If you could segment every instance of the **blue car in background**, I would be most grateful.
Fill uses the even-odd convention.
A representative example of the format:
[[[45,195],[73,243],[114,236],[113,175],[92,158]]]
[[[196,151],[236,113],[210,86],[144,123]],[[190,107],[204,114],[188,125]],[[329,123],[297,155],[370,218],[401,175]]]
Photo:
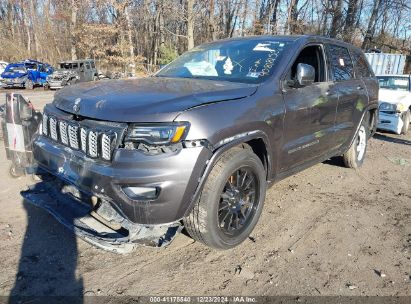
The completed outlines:
[[[4,88],[5,87],[23,87],[27,89],[32,89],[36,86],[43,86],[46,82],[47,76],[53,73],[53,68],[48,64],[33,60],[26,60],[24,61],[15,63],[11,63],[6,67],[5,71],[1,75]]]

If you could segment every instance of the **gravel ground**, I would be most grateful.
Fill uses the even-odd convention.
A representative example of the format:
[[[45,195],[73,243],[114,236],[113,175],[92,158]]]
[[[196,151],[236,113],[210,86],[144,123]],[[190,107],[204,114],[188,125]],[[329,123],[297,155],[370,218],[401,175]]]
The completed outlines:
[[[0,295],[18,294],[24,295],[210,295],[328,295],[411,296],[411,136],[398,136],[387,133],[378,133],[370,140],[367,158],[362,169],[357,171],[342,167],[341,159],[336,158],[317,165],[272,186],[267,192],[266,202],[260,221],[249,240],[232,250],[218,251],[207,248],[182,234],[167,248],[159,249],[141,247],[130,255],[122,256],[102,251],[76,238],[45,212],[22,201],[19,192],[34,182],[30,176],[12,180],[7,173],[9,164],[5,157],[4,144],[0,144],[0,169],[2,173],[0,183]],[[24,91],[38,109],[51,100],[54,92],[37,89],[30,92]]]

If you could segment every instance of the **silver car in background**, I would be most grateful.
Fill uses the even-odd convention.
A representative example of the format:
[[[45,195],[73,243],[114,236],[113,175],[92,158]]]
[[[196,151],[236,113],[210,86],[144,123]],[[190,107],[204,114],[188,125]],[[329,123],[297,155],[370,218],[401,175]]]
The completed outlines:
[[[98,79],[98,73],[95,64],[94,60],[87,59],[85,60],[77,60],[60,62],[59,67],[56,71],[47,78],[47,87],[51,89],[59,89],[65,86],[72,85],[79,82],[83,82],[94,81]]]

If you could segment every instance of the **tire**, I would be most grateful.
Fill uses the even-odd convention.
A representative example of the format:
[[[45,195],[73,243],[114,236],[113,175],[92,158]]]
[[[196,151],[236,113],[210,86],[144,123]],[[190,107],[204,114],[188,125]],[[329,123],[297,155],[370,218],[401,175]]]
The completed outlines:
[[[403,122],[403,126],[401,130],[401,134],[406,135],[408,134],[409,126],[411,118],[411,114],[409,109],[403,116],[402,118]]]
[[[211,171],[205,183],[199,199],[195,204],[190,214],[183,221],[187,232],[194,239],[210,247],[218,249],[228,249],[238,245],[248,238],[258,221],[264,204],[266,189],[266,172],[263,165],[257,155],[256,156],[250,148],[237,146],[223,153]],[[237,180],[242,181],[239,186],[240,191],[233,190],[237,184]],[[234,211],[238,215],[231,215]],[[229,191],[233,196],[227,194]]]
[[[24,175],[25,173],[23,169],[17,168],[13,165],[10,165],[9,170],[9,175],[14,178],[18,178]]]
[[[34,85],[33,81],[29,80],[28,79],[25,83],[25,89],[33,90],[34,86]]]
[[[77,80],[78,79],[70,79],[67,84],[68,85],[72,85],[76,84]]]
[[[343,154],[343,158],[345,166],[349,168],[357,169],[361,167],[364,161],[366,154],[368,144],[368,140],[370,132],[367,124],[367,120],[363,119],[359,129],[356,134],[353,142],[351,146],[346,153]]]

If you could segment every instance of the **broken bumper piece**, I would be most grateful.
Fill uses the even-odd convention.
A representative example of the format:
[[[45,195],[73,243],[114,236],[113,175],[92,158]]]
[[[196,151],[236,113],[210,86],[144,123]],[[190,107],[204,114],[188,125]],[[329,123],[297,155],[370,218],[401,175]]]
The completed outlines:
[[[108,202],[102,201],[97,201],[95,197],[86,196],[80,192],[75,187],[63,184],[57,181],[43,181],[34,185],[28,190],[21,192],[22,196],[30,203],[47,211],[58,220],[62,224],[71,230],[79,237],[91,244],[99,248],[112,252],[123,254],[130,253],[140,245],[155,247],[163,247],[169,244],[182,229],[182,225],[178,222],[160,225],[144,225],[132,223],[120,215]]]

